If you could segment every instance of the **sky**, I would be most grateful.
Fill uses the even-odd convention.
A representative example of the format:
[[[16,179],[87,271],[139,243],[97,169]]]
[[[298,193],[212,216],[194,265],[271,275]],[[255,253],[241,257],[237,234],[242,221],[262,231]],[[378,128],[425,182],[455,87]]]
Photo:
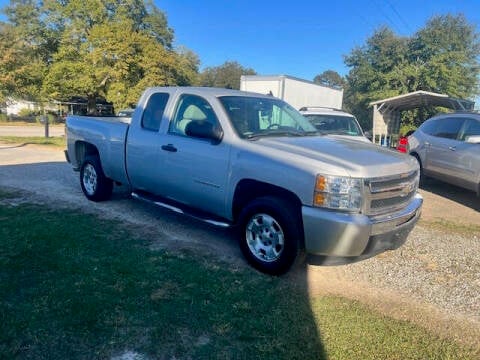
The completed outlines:
[[[168,22],[175,34],[174,46],[184,46],[196,53],[201,61],[200,69],[221,65],[227,61],[236,61],[245,67],[254,69],[259,75],[288,75],[311,81],[317,75],[326,70],[335,70],[341,75],[346,75],[349,70],[344,63],[344,56],[350,53],[355,47],[362,46],[375,30],[384,25],[389,26],[398,36],[410,36],[425,26],[428,20],[434,15],[455,14],[462,13],[480,32],[480,0],[326,0],[299,0],[295,1],[283,0],[241,0],[237,1],[219,0],[155,0],[155,4],[167,15]]]
[[[309,80],[326,70],[335,70],[341,75],[346,75],[349,70],[344,63],[344,56],[350,53],[355,47],[362,46],[375,30],[384,25],[389,26],[398,36],[410,36],[423,27],[432,16],[446,14],[464,14],[469,22],[475,25],[480,33],[480,0],[276,0],[240,0],[236,1],[222,0],[154,0],[156,6],[167,15],[168,22],[175,34],[174,47],[187,47],[200,57],[200,71],[207,67],[219,66],[228,61],[236,61],[245,67],[253,69],[260,75],[288,75]],[[0,9],[8,4],[10,0],[0,0]]]

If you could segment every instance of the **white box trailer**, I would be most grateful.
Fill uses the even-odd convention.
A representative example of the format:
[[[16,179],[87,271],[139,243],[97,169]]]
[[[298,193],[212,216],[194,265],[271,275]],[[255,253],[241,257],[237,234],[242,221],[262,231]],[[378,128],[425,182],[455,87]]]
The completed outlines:
[[[242,75],[240,82],[240,90],[254,92],[264,94],[270,94],[285,101],[298,110],[303,107],[326,107],[338,109],[342,109],[343,97],[343,89],[336,89],[316,84],[312,82],[285,75],[268,76],[248,75]]]

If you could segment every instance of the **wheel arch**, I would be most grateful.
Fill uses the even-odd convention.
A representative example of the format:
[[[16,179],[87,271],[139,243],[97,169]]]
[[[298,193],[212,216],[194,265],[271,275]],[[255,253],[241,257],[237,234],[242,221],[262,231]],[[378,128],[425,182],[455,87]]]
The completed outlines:
[[[423,171],[423,162],[421,156],[417,153],[419,152],[413,151],[412,152],[408,153],[412,156],[416,158],[420,166],[420,170]]]
[[[303,230],[303,223],[301,213],[301,209],[302,205],[301,201],[297,195],[291,191],[275,185],[251,179],[243,179],[236,185],[232,206],[232,213],[234,222],[237,223],[242,209],[250,202],[257,198],[270,196],[284,199],[293,205],[295,214],[297,215]],[[304,245],[303,236],[302,238],[302,248]]]
[[[75,144],[75,157],[77,164],[78,167],[80,168],[85,159],[90,156],[98,156],[99,158],[99,152],[96,146],[88,142],[82,141],[77,141]]]

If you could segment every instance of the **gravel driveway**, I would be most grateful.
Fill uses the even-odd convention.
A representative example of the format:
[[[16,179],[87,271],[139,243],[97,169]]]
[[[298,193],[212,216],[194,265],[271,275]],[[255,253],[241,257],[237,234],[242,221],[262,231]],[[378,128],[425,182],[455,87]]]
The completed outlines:
[[[414,229],[405,245],[397,251],[389,252],[368,260],[349,265],[324,267],[312,266],[295,270],[285,276],[285,281],[295,281],[296,276],[307,276],[310,294],[334,294],[358,300],[387,315],[415,322],[443,336],[454,338],[480,348],[480,234],[467,235],[436,230],[425,221]],[[126,189],[116,187],[112,201],[95,204],[86,200],[80,189],[78,176],[65,161],[62,151],[33,145],[17,146],[0,144],[0,186],[22,190],[26,195],[25,201],[34,201],[60,207],[76,208],[87,214],[93,213],[147,229],[154,234],[156,247],[208,247],[208,251],[239,266],[246,266],[233,237],[229,232],[210,227],[161,209],[130,199]],[[443,219],[442,212],[447,210],[449,219],[455,220],[455,213],[460,222],[480,225],[480,215],[475,200],[471,204],[445,199],[427,189],[422,191],[425,198],[424,216],[428,219]],[[471,199],[475,194],[467,194],[466,198]],[[23,200],[14,198],[14,203]],[[430,202],[437,204],[431,208]]]

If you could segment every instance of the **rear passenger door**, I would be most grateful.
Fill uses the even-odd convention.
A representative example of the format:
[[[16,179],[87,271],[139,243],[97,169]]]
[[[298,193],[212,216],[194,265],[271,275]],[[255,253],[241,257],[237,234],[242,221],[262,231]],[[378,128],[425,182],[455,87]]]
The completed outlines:
[[[474,143],[468,143],[466,140],[471,136],[480,136],[480,119],[468,118],[465,121],[458,138],[458,142],[453,152],[454,159],[455,175],[456,178],[455,183],[463,187],[476,191],[479,185],[480,169],[480,144]]]
[[[161,135],[159,132],[160,126],[163,122],[167,121],[164,115],[170,94],[166,92],[153,93],[147,101],[139,124],[132,124],[127,135],[126,156],[128,175],[131,183],[134,189],[146,190],[155,193],[162,187],[164,179],[163,175],[164,171],[162,159],[159,155],[160,151],[160,141]]]
[[[426,144],[426,160],[424,166],[427,171],[442,177],[455,177],[455,173],[458,171],[456,162],[456,155],[455,150],[459,142],[457,139],[465,119],[461,117],[446,117],[438,120],[434,131]]]

